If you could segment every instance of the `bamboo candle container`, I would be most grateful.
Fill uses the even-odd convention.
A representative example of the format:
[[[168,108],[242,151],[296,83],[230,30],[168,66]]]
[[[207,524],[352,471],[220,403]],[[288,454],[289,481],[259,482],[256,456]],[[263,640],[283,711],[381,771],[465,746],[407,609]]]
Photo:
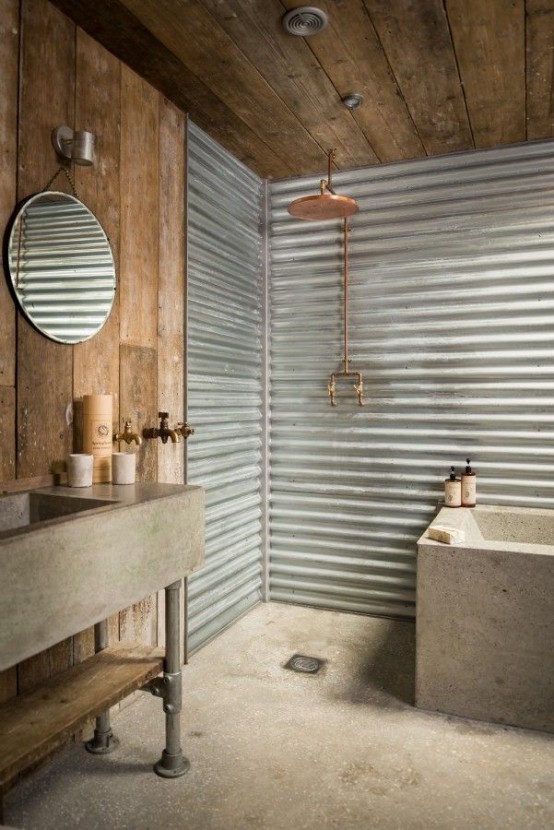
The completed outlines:
[[[93,454],[93,483],[107,483],[111,481],[112,473],[111,465],[112,447],[112,395],[83,395],[83,452]]]

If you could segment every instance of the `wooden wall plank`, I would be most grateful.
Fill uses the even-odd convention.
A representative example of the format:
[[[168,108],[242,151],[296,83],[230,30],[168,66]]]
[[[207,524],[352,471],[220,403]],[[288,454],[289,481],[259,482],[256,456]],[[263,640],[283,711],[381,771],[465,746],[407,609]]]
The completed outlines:
[[[121,344],[120,352],[121,356],[120,379],[121,411],[132,418],[134,424],[140,424],[140,427],[157,425],[157,350]],[[156,645],[157,639],[157,601],[154,595],[119,613],[119,639],[128,642],[134,640]],[[137,478],[142,481],[155,481],[157,476],[157,458],[159,439],[143,441],[137,456]],[[165,445],[164,452],[174,448]]]
[[[78,167],[74,172],[79,196],[98,218],[110,241],[115,263],[117,281],[119,268],[120,156],[121,71],[119,61],[83,31],[77,28],[76,55],[76,103],[75,122],[78,128],[90,130],[96,134],[96,160],[93,167]],[[74,399],[80,399],[85,394],[112,394],[114,430],[119,424],[119,289],[116,294],[111,314],[101,331],[91,339],[74,347],[73,392]],[[94,630],[91,628],[73,637],[73,662],[79,662],[94,653]],[[115,614],[109,625],[109,643],[119,641],[119,617]]]
[[[41,190],[55,171],[58,163],[51,141],[51,132],[54,127],[64,124],[73,124],[74,95],[75,26],[46,0],[22,0],[22,75],[20,103],[18,199]],[[17,380],[18,420],[18,443],[17,476],[24,477],[49,473],[53,463],[65,459],[72,446],[72,432],[66,416],[68,406],[72,400],[72,348],[49,340],[38,333],[18,314],[18,376]],[[67,183],[60,178],[56,182],[56,188],[64,189]]]
[[[175,176],[175,171],[184,170],[185,162],[185,118],[183,113],[164,98],[160,101],[159,230],[158,343],[158,400],[161,411],[169,411],[171,426],[184,419],[184,355],[185,347],[184,324],[185,270],[185,225],[183,218],[185,207],[185,184],[184,175]],[[184,439],[179,445],[158,449],[158,480],[171,483],[184,483],[184,450],[185,444]]]
[[[526,0],[526,77],[527,99],[527,140],[550,138],[554,135],[554,0]]]
[[[8,482],[15,478],[15,457],[16,453],[15,428],[15,413],[16,409],[15,388],[6,386],[0,386],[0,482]]]
[[[121,74],[119,61],[79,28],[77,34],[76,101],[75,122],[79,129],[88,129],[96,134],[96,161],[93,167],[75,167],[75,179],[79,196],[97,217],[109,239],[114,257],[117,276],[119,271],[120,123]],[[114,395],[114,421],[118,425],[119,389],[119,291],[116,290],[115,302],[110,316],[101,331],[91,339],[74,347],[73,387],[74,397],[92,393]]]
[[[50,139],[52,128],[64,124],[73,125],[74,98],[75,26],[46,0],[22,0],[22,74],[20,90],[18,199],[42,190],[59,164]],[[18,318],[17,392],[18,425],[17,477],[48,474],[53,464],[66,458],[72,447],[72,429],[67,417],[67,407],[72,401],[72,347],[53,342],[36,332],[19,313]],[[18,688],[22,691],[68,667],[72,660],[72,642],[68,640],[26,661],[18,667]],[[67,183],[60,179],[56,183],[57,189],[64,189]]]
[[[472,147],[473,143],[450,35],[442,0],[426,0],[420,3],[407,3],[403,0],[365,0],[366,7],[377,32],[408,108],[415,123],[426,153],[430,155],[464,150]]]
[[[0,226],[4,232],[16,203],[17,139],[18,64],[19,56],[19,0],[0,0],[0,77],[2,81],[3,93],[0,97]],[[8,288],[8,274],[0,280],[0,387],[15,387],[15,325],[16,315],[14,301]],[[3,434],[0,432],[0,456],[6,453],[6,448],[2,452]],[[0,462],[0,481],[2,479],[1,460]]]
[[[122,67],[121,152],[120,299],[121,343],[157,349],[157,310],[158,270],[158,180],[159,146],[158,114],[159,94],[127,67]],[[122,401],[122,417],[127,417]]]
[[[475,143],[478,148],[512,143],[523,141],[526,135],[525,112],[525,0],[489,0],[485,3],[480,0],[446,0],[445,4],[463,85]]]

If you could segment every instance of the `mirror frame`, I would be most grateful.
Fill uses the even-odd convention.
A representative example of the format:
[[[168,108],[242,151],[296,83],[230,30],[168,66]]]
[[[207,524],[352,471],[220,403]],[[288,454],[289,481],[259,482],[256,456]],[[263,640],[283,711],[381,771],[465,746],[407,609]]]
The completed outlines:
[[[117,286],[115,263],[109,240],[99,221],[89,208],[75,196],[63,192],[46,190],[32,195],[19,203],[7,227],[4,247],[6,274],[11,291],[22,312],[35,329],[51,340],[66,345],[72,345],[89,340],[101,330],[107,321],[113,308]],[[59,202],[70,216],[54,217],[55,225],[52,232],[52,215],[46,215],[38,231],[36,264],[31,271],[31,286],[35,286],[34,300],[25,297],[25,286],[30,294],[34,289],[20,276],[26,272],[19,264],[24,221],[29,209],[41,199],[54,205]],[[49,266],[49,258],[58,257],[57,268]],[[73,284],[73,295],[67,296],[70,280]],[[61,334],[64,328],[73,333]],[[64,295],[64,278],[68,281]],[[83,327],[79,331],[79,319]],[[82,225],[83,233],[78,233]]]

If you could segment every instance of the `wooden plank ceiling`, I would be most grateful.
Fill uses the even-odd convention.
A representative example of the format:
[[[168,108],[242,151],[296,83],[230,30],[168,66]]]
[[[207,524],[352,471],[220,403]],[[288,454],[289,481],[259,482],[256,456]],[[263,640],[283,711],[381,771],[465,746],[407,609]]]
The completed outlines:
[[[264,178],[319,174],[326,171],[326,151],[336,149],[336,166],[342,169],[552,137],[554,132],[553,108],[554,0],[317,0],[311,3],[327,13],[330,24],[319,34],[306,38],[285,34],[280,21],[287,10],[307,4],[294,0],[105,0],[99,4],[85,0],[51,0],[61,10],[191,116],[192,120]],[[363,94],[363,106],[350,112],[340,100],[351,91]],[[82,127],[101,133],[100,124]]]

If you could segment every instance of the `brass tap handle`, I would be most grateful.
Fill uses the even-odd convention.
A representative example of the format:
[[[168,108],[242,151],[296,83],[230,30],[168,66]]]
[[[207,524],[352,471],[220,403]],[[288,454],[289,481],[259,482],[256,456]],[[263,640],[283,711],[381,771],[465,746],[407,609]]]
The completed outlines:
[[[184,439],[186,439],[195,433],[195,429],[187,422],[178,422],[176,426],[176,431],[182,435]]]

